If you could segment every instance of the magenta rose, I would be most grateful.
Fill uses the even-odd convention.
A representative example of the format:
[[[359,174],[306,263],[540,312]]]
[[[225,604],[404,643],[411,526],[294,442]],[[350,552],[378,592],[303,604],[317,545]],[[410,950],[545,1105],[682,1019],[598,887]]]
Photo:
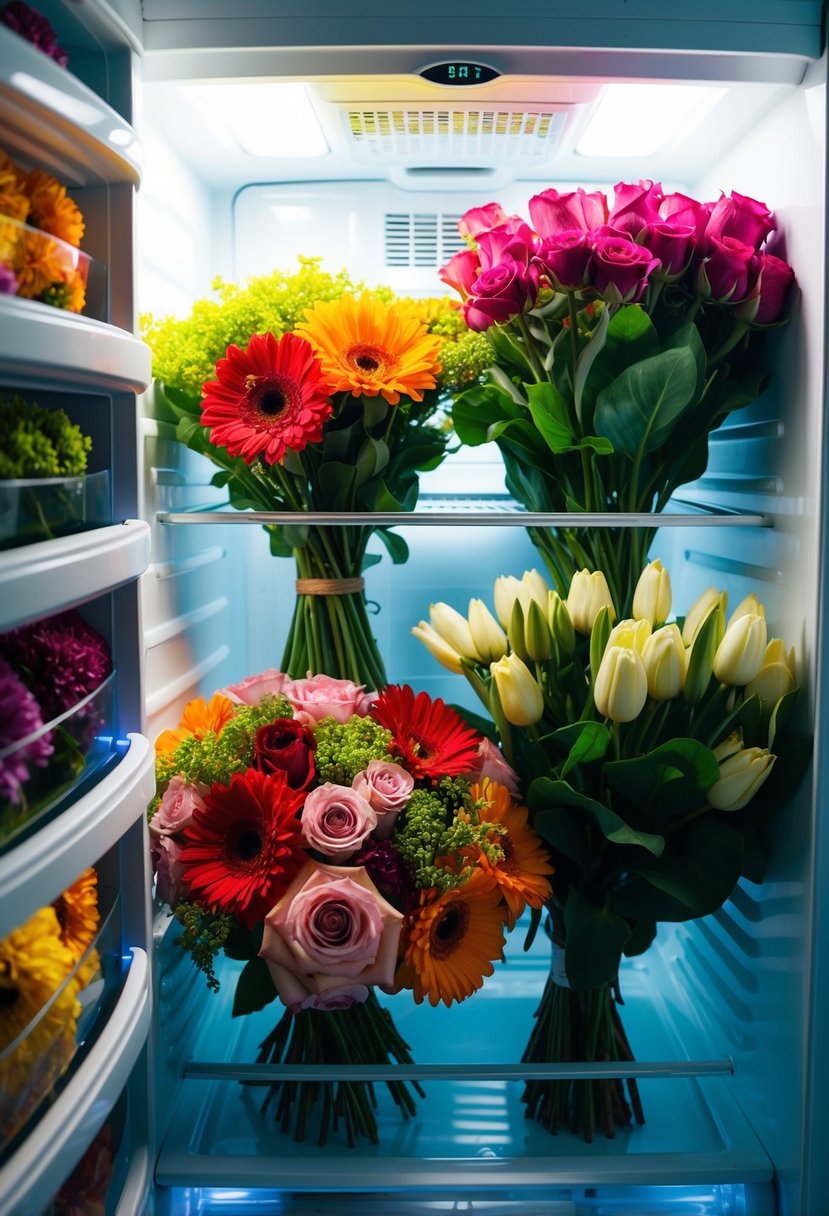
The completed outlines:
[[[377,824],[377,815],[367,800],[352,788],[326,782],[309,793],[303,807],[301,819],[303,835],[309,846],[335,862],[345,861],[357,851]]]
[[[374,834],[376,839],[386,839],[392,832],[397,815],[407,804],[414,786],[414,778],[401,766],[391,761],[371,760],[365,770],[354,777],[352,786],[369,804],[378,816]]]
[[[759,325],[773,324],[779,317],[795,277],[792,267],[774,255],[762,252],[752,259],[749,269],[749,275],[755,278],[745,301],[735,311],[737,318]]]
[[[663,196],[661,184],[656,184],[648,179],[635,184],[618,183],[614,189],[614,202],[607,219],[607,225],[630,236],[632,240],[640,239],[644,230],[661,219],[659,209]]]
[[[514,261],[527,266],[536,251],[536,242],[534,234],[527,224],[522,221],[517,230],[507,226],[502,226],[481,234],[478,241],[478,253],[482,273],[505,262]]]
[[[660,263],[658,270],[654,271],[655,276],[664,280],[674,280],[682,275],[690,263],[695,243],[696,232],[693,226],[677,223],[673,219],[658,221],[648,226],[641,234],[641,242]]]
[[[615,304],[638,300],[644,292],[649,276],[659,265],[658,259],[654,258],[647,248],[612,230],[605,229],[591,235],[592,255],[588,270],[590,285],[607,301]]]
[[[478,253],[470,249],[455,254],[443,268],[438,271],[440,279],[456,290],[464,300],[473,293],[475,283],[481,268]]]
[[[542,272],[550,281],[557,291],[573,291],[585,286],[586,269],[591,255],[590,247],[586,233],[580,230],[567,230],[545,237],[536,252],[535,259]]]
[[[162,835],[169,835],[182,831],[193,822],[194,810],[205,810],[204,794],[208,792],[208,786],[199,783],[189,784],[181,775],[175,775],[170,781],[161,799],[158,807],[149,825],[152,831]]]
[[[179,902],[183,891],[183,869],[179,861],[181,847],[170,835],[156,835],[154,832],[151,836],[151,858],[156,877],[156,894],[158,898],[172,908]]]
[[[363,685],[356,685],[350,681],[335,679],[325,675],[318,675],[305,679],[292,681],[284,690],[284,694],[294,709],[296,718],[305,724],[312,726],[326,717],[332,717],[341,724],[348,722],[355,715],[365,717],[377,696],[376,692],[366,693]]]
[[[697,272],[697,292],[704,297],[710,296],[721,302],[729,301],[735,303],[744,299],[748,290],[750,270],[755,254],[753,247],[733,237],[726,236],[721,239],[715,239],[709,242],[710,253],[701,263]]]
[[[279,771],[284,773],[290,788],[299,791],[307,789],[315,777],[315,766],[314,753],[316,742],[312,731],[296,719],[278,718],[256,730],[252,766],[262,772],[268,774]]]
[[[533,226],[540,237],[544,238],[560,232],[576,229],[587,232],[606,224],[608,214],[607,201],[603,193],[598,191],[589,193],[580,188],[575,191],[562,194],[552,188],[530,198],[528,206]]]
[[[694,229],[696,244],[701,241],[714,203],[702,203],[689,196],[676,192],[664,195],[659,207],[659,215],[662,220],[668,220],[677,225],[686,225]]]
[[[506,787],[513,796],[518,796],[520,791],[519,779],[516,773],[504,758],[499,748],[489,738],[483,737],[478,750],[478,758],[479,766],[466,775],[471,782],[479,783],[485,778]]]
[[[309,996],[324,997],[326,1002],[344,1000],[350,1003],[363,998],[358,989],[376,984],[392,987],[397,960],[402,914],[384,900],[363,867],[326,866],[310,861],[304,866],[274,908],[266,915],[260,957],[265,959],[282,1002],[295,1011],[306,1006]]]
[[[458,222],[458,230],[461,236],[477,238],[479,234],[506,222],[508,217],[502,206],[496,202],[491,202],[480,207],[471,208],[465,212]]]
[[[538,298],[539,268],[533,264],[528,266],[514,260],[510,260],[482,273],[476,282],[474,294],[461,306],[468,328],[480,332],[489,328],[492,324],[504,322],[534,307]]]
[[[238,683],[221,690],[222,694],[235,703],[239,704],[256,705],[267,696],[277,696],[283,694],[285,690],[292,682],[291,677],[275,669],[271,668],[257,675],[250,676]]]
[[[721,241],[728,237],[750,246],[756,253],[765,239],[776,227],[775,221],[766,204],[732,191],[730,197],[722,196],[713,206],[705,231],[705,239],[709,242]]]

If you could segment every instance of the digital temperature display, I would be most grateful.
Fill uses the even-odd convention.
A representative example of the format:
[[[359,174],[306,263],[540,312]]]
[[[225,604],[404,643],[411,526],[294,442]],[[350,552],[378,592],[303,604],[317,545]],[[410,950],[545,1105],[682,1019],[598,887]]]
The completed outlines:
[[[437,84],[459,86],[465,86],[486,83],[499,77],[500,73],[488,65],[465,61],[446,61],[426,68],[419,74],[425,79]]]

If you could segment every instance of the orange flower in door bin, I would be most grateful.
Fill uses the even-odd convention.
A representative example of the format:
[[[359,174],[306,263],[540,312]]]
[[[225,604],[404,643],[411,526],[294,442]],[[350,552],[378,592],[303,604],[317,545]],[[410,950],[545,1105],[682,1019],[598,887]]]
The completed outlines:
[[[201,741],[210,731],[218,736],[233,714],[235,705],[228,698],[216,692],[207,703],[201,698],[196,698],[187,704],[178,727],[163,731],[156,740],[155,747],[157,755],[174,752],[181,742],[192,736]]]
[[[32,170],[25,179],[25,189],[31,201],[31,206],[27,223],[78,248],[85,229],[84,221],[80,210],[73,200],[67,196],[66,188],[48,174],[40,170]]]
[[[435,387],[440,365],[437,356],[443,341],[439,336],[430,334],[409,308],[385,302],[365,292],[357,299],[347,293],[338,301],[318,301],[296,327],[312,344],[321,360],[324,373],[332,383],[334,391],[350,392],[354,397],[382,395],[389,405],[398,405],[402,393],[416,403],[422,401],[424,391]]]
[[[249,465],[260,458],[268,465],[281,463],[288,452],[299,452],[310,443],[317,443],[323,438],[323,425],[333,412],[328,396],[331,389],[309,342],[288,332],[278,340],[269,334],[253,334],[245,350],[230,344],[225,358],[216,363],[217,379],[204,383],[201,421],[210,431],[210,443],[224,446],[232,456],[241,456]]]

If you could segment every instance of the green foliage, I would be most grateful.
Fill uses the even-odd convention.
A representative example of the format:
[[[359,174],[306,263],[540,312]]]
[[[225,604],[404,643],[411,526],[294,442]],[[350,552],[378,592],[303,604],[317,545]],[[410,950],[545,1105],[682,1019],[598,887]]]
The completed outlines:
[[[436,887],[442,892],[462,885],[471,875],[475,868],[474,858],[479,847],[493,862],[504,856],[496,838],[505,831],[502,825],[480,821],[477,809],[470,796],[468,784],[463,780],[444,778],[434,790],[415,789],[399,821],[393,838],[395,847],[409,867],[418,886],[422,888]]]
[[[174,915],[184,928],[177,940],[177,946],[190,953],[196,967],[205,975],[208,988],[216,993],[221,985],[215,973],[214,960],[236,924],[234,917],[223,914],[213,914],[200,909],[196,904],[181,901],[174,910]]]
[[[18,394],[1,393],[0,398],[0,479],[44,478],[81,475],[86,472],[88,455],[92,442],[69,418],[63,409],[45,407],[36,402],[28,402]]]
[[[201,739],[191,736],[182,741],[173,752],[159,754],[156,759],[156,779],[159,792],[150,807],[152,812],[157,805],[159,795],[173,776],[181,775],[188,784],[199,783],[209,785],[216,783],[228,786],[234,773],[242,773],[251,766],[256,730],[279,717],[293,717],[293,711],[289,702],[283,697],[265,697],[255,706],[239,705],[219,736],[209,730]]]
[[[348,723],[338,723],[333,717],[324,719],[317,726],[315,732],[316,741],[315,762],[318,781],[350,786],[357,773],[362,772],[371,760],[388,759],[391,734],[370,717],[353,716]]]

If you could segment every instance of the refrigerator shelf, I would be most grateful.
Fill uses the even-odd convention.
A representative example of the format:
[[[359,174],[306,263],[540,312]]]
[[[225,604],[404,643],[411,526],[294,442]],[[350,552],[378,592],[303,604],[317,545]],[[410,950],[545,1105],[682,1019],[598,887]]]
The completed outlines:
[[[150,744],[142,735],[129,735],[129,746],[118,765],[91,789],[41,830],[0,857],[0,937],[4,936],[69,886],[82,871],[102,856],[145,811],[154,789],[154,754]]]
[[[127,331],[83,315],[79,315],[16,296],[0,296],[0,362],[5,380],[18,377],[44,388],[58,386],[63,390],[78,381],[86,391],[118,391],[141,392],[149,385],[151,357],[149,347]]]
[[[102,181],[139,185],[141,173],[140,147],[134,131],[111,107],[72,74],[71,68],[63,68],[29,42],[4,26],[0,26],[0,122],[5,150],[22,148],[29,156],[32,145],[54,166],[54,171],[70,185],[96,184]]]
[[[133,947],[126,979],[116,1005],[89,1052],[59,1097],[39,1121],[27,1138],[23,1147],[0,1170],[0,1216],[39,1216],[67,1175],[67,1164],[79,1159],[123,1090],[146,1040],[151,1017],[149,964],[145,950]]]
[[[43,541],[0,553],[0,631],[13,628],[27,621],[40,618],[91,599],[138,578],[148,566],[150,551],[150,527],[145,521],[128,520],[123,523],[53,540]]]

